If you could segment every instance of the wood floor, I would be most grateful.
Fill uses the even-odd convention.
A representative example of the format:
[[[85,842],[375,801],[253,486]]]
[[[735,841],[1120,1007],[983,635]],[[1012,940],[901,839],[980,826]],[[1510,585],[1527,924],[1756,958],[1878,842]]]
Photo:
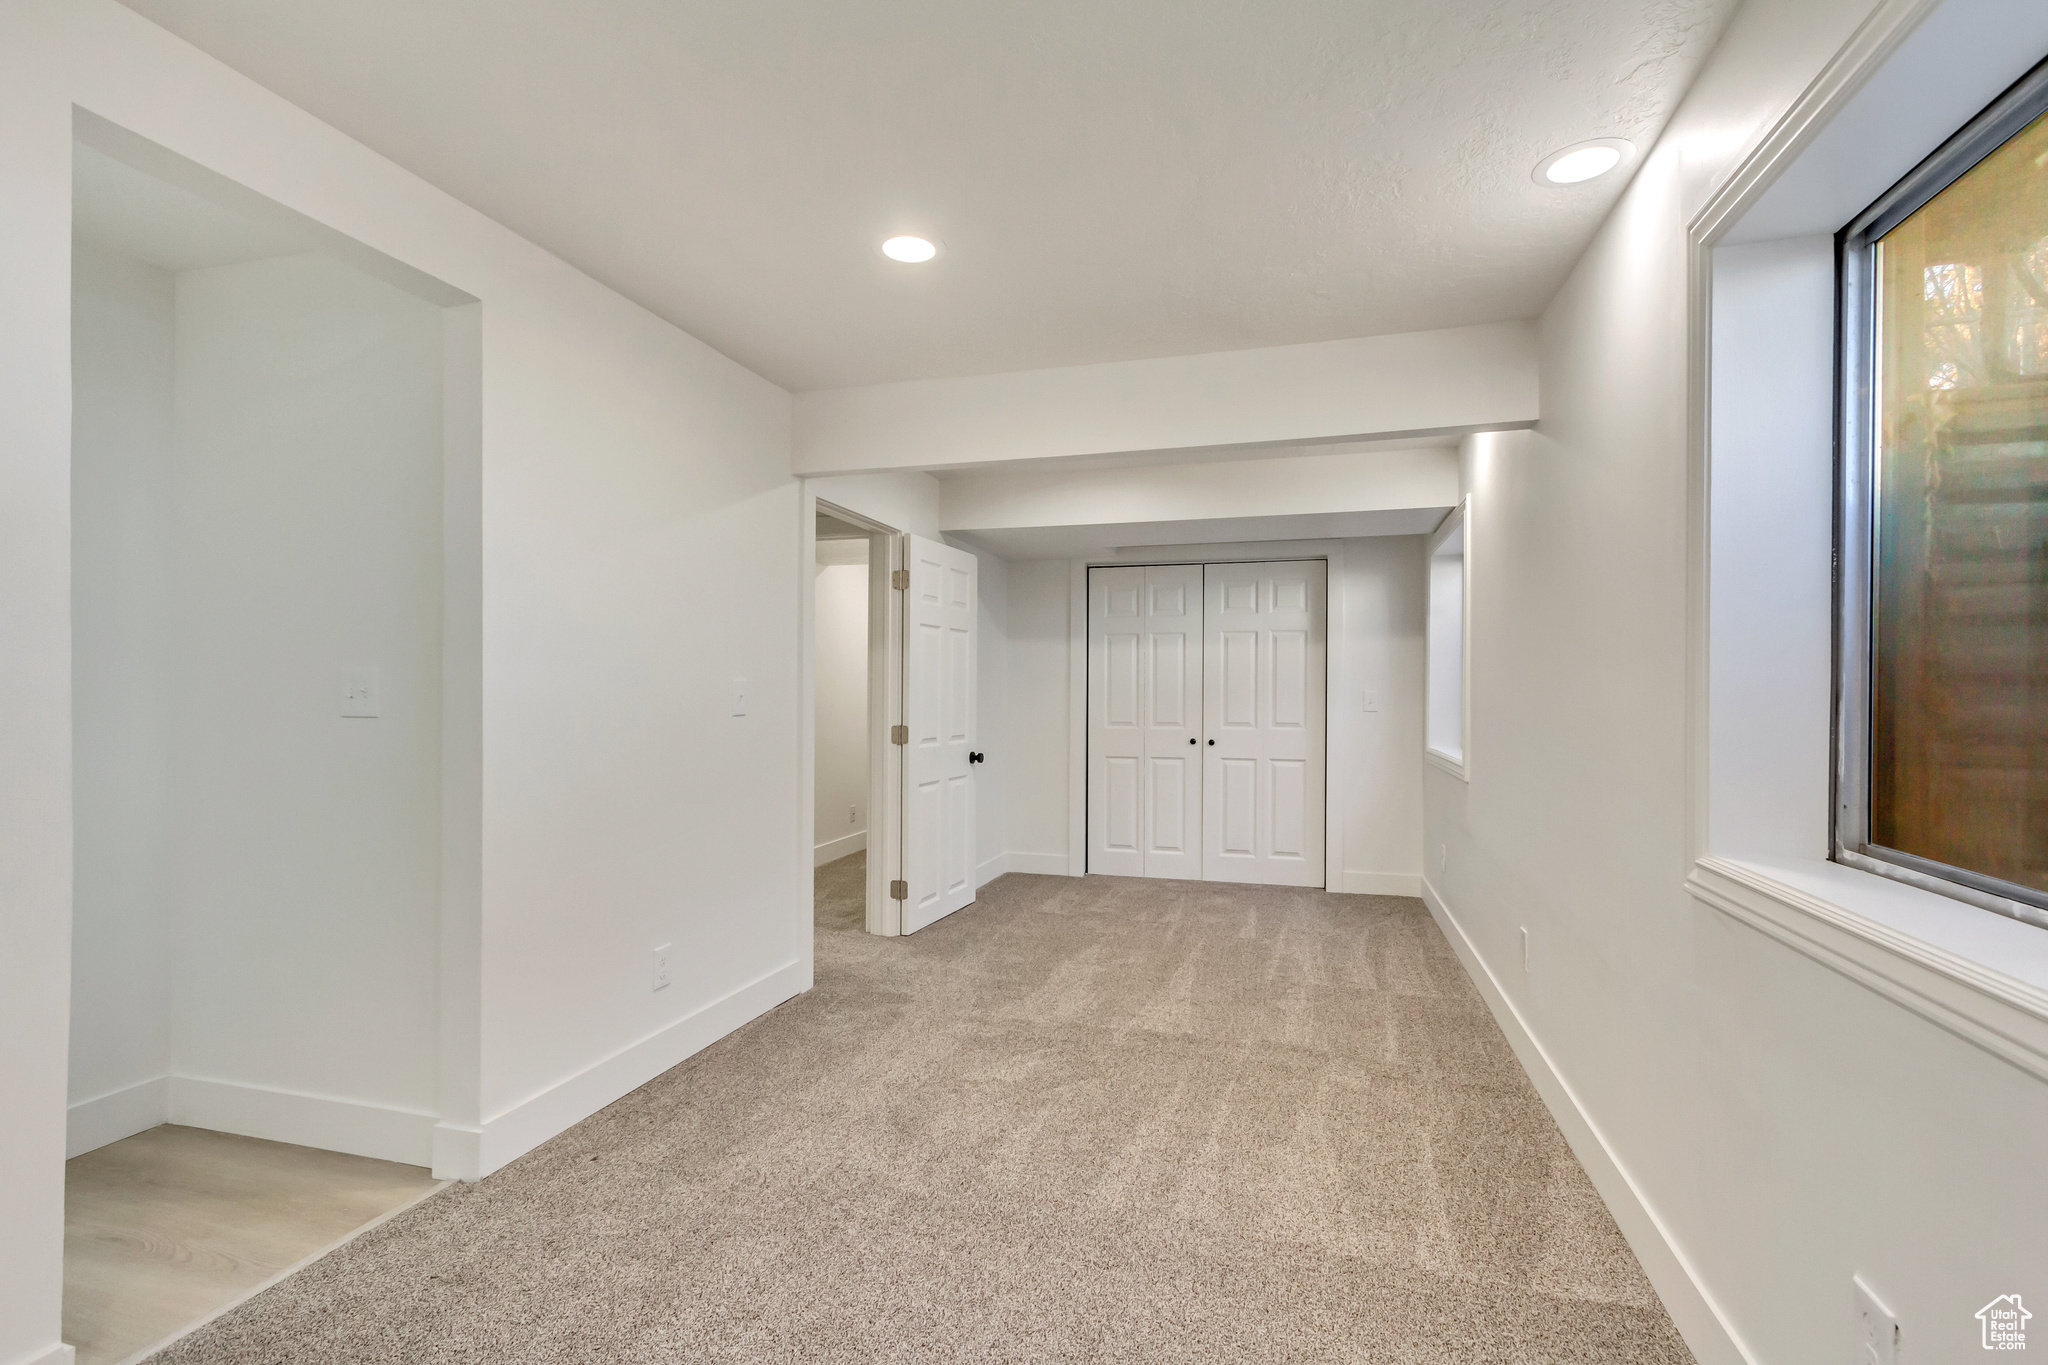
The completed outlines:
[[[67,1163],[63,1337],[76,1348],[79,1365],[113,1365],[209,1316],[288,1268],[438,1186],[424,1168],[167,1124],[74,1158]]]

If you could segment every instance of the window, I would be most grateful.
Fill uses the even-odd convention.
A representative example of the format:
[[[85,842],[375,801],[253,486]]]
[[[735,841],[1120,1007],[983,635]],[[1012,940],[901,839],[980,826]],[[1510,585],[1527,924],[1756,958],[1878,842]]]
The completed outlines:
[[[1842,235],[1843,389],[1838,574],[1840,700],[1836,736],[1835,856],[1840,861],[1920,884],[2048,927],[2048,64],[2043,64],[1854,222]]]
[[[1425,753],[1434,764],[1460,777],[1466,776],[1465,731],[1466,705],[1466,655],[1465,510],[1461,505],[1428,541]]]

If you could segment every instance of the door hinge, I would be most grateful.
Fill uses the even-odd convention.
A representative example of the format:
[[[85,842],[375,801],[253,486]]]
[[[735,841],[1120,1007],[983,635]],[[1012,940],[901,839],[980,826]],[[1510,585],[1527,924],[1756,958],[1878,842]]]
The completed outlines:
[[[908,725],[895,725],[891,727],[890,742],[895,745],[908,745]]]
[[[894,570],[891,577],[892,585],[896,590],[908,590],[911,585],[911,574],[909,569],[904,568]]]
[[[889,894],[891,899],[902,901],[908,899],[908,891],[907,880],[893,880],[890,884]]]

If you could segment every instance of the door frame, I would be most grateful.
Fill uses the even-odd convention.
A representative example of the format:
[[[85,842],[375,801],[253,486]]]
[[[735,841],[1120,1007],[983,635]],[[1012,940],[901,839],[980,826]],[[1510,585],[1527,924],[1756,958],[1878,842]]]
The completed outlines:
[[[1344,807],[1341,786],[1333,780],[1330,753],[1348,751],[1358,719],[1336,699],[1349,695],[1348,651],[1341,649],[1345,568],[1345,541],[1329,539],[1135,547],[1122,551],[1101,551],[1069,559],[1068,660],[1068,876],[1087,875],[1088,607],[1088,570],[1097,567],[1138,567],[1175,564],[1321,560],[1327,562],[1326,589],[1324,757],[1325,889],[1344,892]]]
[[[868,828],[864,926],[869,933],[886,936],[901,935],[901,904],[887,896],[890,881],[903,877],[902,750],[889,742],[889,726],[901,719],[903,707],[903,595],[891,587],[893,572],[904,567],[904,533],[872,518],[818,497],[805,480],[800,504],[800,775],[799,862],[803,870],[802,893],[807,919],[814,904],[816,711],[815,604],[816,517],[821,512],[869,531],[868,614]]]

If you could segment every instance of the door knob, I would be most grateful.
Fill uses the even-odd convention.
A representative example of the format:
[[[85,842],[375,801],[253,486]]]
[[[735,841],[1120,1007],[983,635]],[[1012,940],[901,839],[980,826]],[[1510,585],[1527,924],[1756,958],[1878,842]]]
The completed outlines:
[[[982,752],[970,751],[968,758],[969,763],[980,763],[985,761],[985,756]]]
[[[1190,737],[1189,741],[1190,745],[1194,745],[1198,742],[1194,737]]]
[[[1207,741],[1208,745],[1213,747],[1217,741],[1212,738]]]

